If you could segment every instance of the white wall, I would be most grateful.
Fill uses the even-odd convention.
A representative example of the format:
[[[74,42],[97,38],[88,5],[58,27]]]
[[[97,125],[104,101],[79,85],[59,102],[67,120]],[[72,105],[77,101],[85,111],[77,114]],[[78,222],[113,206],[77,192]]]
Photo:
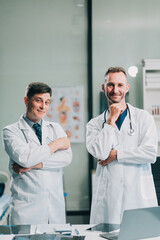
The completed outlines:
[[[95,116],[99,114],[99,94],[106,70],[111,66],[123,66],[126,70],[131,66],[135,66],[139,69],[136,78],[130,77],[128,74],[128,81],[130,86],[129,95],[129,102],[137,107],[143,108],[143,92],[142,87],[143,83],[142,68],[142,59],[160,59],[160,0],[136,0],[132,1],[124,0],[93,0],[93,26],[92,24],[93,31],[93,97],[93,115]],[[160,148],[160,141],[159,143],[159,150]]]
[[[99,112],[99,92],[101,88],[101,84],[104,78],[104,75],[109,66],[122,66],[127,70],[129,66],[134,65],[138,67],[138,73],[136,78],[128,77],[128,80],[130,85],[129,100],[134,106],[143,107],[142,98],[142,84],[143,80],[142,75],[142,59],[147,58],[160,58],[160,0],[137,0],[133,1],[123,0],[93,0],[93,97],[93,110],[95,117]]]
[[[23,102],[24,92],[26,85],[32,81],[43,81],[52,86],[59,86],[80,84],[84,86],[85,90],[85,124],[88,120],[87,105],[87,64],[87,33],[86,4],[87,0],[0,0],[0,111],[0,131],[6,125],[12,122],[17,121],[19,117],[25,110]],[[122,66],[127,69],[130,65],[136,65],[139,71],[136,78],[129,77],[130,89],[129,100],[135,106],[142,107],[142,67],[141,60],[144,58],[160,58],[160,13],[159,15],[160,4],[160,0],[137,0],[133,1],[123,0],[93,0],[93,27],[93,116],[99,115],[99,93],[104,74],[108,67],[117,65]],[[65,189],[68,193],[67,202],[67,210],[88,209],[89,205],[88,200],[88,155],[85,147],[85,143],[81,144],[72,144],[73,154],[73,163],[65,169]],[[0,168],[7,171],[8,158],[3,149],[1,141],[0,143]],[[84,7],[77,7],[78,2],[84,3]]]
[[[77,5],[78,1],[68,0],[0,0],[0,91],[0,131],[6,125],[18,120],[21,115],[26,110],[23,101],[25,86],[32,81],[42,81],[52,86],[62,86],[83,85],[85,90],[84,102],[85,106],[85,125],[88,119],[87,108],[87,62],[86,39],[87,35],[86,11],[86,5],[79,7]],[[88,198],[88,154],[86,150],[85,143],[72,144],[73,154],[73,163],[64,170],[65,191],[68,193],[67,202],[67,209],[71,210],[88,209],[89,205]],[[8,158],[3,149],[1,141],[0,146],[0,166],[1,170],[7,171],[8,167]]]

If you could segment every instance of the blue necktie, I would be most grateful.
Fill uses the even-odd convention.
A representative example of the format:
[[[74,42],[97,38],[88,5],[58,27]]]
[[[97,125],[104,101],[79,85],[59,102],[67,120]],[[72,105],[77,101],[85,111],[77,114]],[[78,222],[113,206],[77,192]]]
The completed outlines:
[[[33,126],[33,127],[35,130],[35,132],[41,144],[42,131],[41,133],[41,126],[37,123],[36,122]]]

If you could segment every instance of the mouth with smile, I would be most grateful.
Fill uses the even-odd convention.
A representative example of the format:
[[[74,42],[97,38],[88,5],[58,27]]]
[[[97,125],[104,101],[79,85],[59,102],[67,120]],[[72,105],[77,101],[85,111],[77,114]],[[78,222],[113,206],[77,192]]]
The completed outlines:
[[[45,113],[45,112],[41,110],[37,110],[37,112],[41,113]]]
[[[112,93],[108,95],[108,97],[111,101],[117,103],[115,102],[119,102],[121,98],[121,94],[114,94]]]
[[[114,98],[120,97],[121,95],[114,94],[110,94],[111,97]]]

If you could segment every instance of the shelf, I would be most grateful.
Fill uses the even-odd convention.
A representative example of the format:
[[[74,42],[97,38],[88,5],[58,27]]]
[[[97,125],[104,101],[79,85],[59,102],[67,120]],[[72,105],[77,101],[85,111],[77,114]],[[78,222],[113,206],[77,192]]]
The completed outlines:
[[[160,115],[151,115],[156,119],[160,119]]]
[[[147,70],[160,70],[160,59],[143,59],[142,61],[143,67]]]
[[[145,86],[146,91],[147,90],[151,90],[149,89],[154,90],[160,90],[160,86]]]
[[[144,59],[142,60],[143,66],[143,103],[144,109],[146,109],[153,117],[156,125],[158,137],[158,153],[160,156],[160,114],[151,114],[154,113],[160,113],[160,59]]]

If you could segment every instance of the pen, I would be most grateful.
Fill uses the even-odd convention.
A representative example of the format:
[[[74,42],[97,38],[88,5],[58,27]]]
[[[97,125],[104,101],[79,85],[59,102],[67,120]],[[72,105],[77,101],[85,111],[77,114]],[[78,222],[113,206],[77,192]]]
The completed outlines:
[[[79,235],[79,231],[75,228],[75,232],[78,236]]]

